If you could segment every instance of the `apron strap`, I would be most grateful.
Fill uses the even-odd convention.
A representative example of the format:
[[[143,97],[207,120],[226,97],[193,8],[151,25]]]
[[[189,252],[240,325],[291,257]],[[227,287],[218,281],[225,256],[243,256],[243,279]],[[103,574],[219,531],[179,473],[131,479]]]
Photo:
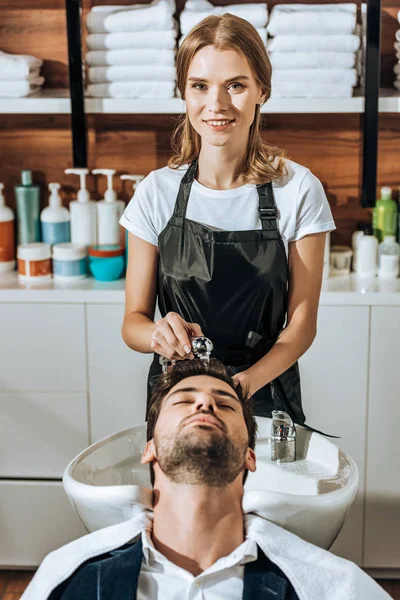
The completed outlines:
[[[262,225],[262,234],[264,239],[279,239],[281,238],[277,223],[277,216],[278,216],[273,193],[272,182],[268,182],[268,183],[256,186],[259,197],[259,215]]]
[[[190,192],[197,170],[197,158],[191,164],[185,174],[181,181],[174,209],[173,216],[181,219],[185,219],[187,208]]]

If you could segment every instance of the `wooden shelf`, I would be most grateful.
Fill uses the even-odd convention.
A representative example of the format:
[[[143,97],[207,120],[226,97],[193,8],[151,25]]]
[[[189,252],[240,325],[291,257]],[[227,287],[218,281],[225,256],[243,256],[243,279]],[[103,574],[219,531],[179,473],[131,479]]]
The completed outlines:
[[[262,112],[272,114],[321,114],[348,113],[359,114],[364,112],[364,99],[360,91],[353,98],[271,98],[267,105],[263,107]],[[164,99],[158,98],[134,99],[87,98],[85,100],[87,114],[180,114],[184,109],[184,102],[179,98]],[[68,89],[42,90],[40,95],[24,98],[0,98],[0,114],[70,114],[71,106]],[[400,113],[400,92],[389,88],[380,90],[379,113]]]

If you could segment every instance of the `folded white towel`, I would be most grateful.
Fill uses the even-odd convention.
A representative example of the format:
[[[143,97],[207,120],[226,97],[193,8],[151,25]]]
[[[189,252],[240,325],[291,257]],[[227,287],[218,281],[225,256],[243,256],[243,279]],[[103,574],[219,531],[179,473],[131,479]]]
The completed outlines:
[[[98,50],[86,52],[86,62],[89,66],[122,65],[165,65],[174,66],[176,53],[175,50],[165,49],[144,49],[139,48],[135,49],[107,50]]]
[[[321,5],[314,4],[310,5],[277,5],[273,7],[267,29],[269,34],[273,36],[279,35],[314,34],[317,30],[319,34],[350,34],[354,33],[356,25],[356,5],[350,4],[343,4]]]
[[[356,57],[355,52],[270,52],[270,59],[274,69],[315,68],[324,68],[328,70],[334,68],[338,69],[345,68],[351,68],[355,65]]]
[[[124,10],[102,11],[89,11],[86,24],[88,31],[92,33],[121,32],[129,32],[151,30],[168,30],[174,28],[174,17],[173,19],[174,8],[172,4],[169,0],[155,0],[149,4],[141,4],[125,7]]]
[[[397,31],[396,29],[395,36],[397,42],[400,42],[400,29],[398,29]]]
[[[124,32],[120,33],[96,34],[88,34],[86,40],[86,45],[89,50],[99,50],[142,49],[174,49],[176,45],[177,30],[175,28],[170,30],[138,31],[132,33]]]
[[[396,64],[393,69],[394,73],[396,74],[400,74],[400,64]]]
[[[356,69],[338,69],[334,68],[330,69],[320,69],[316,68],[312,69],[274,69],[272,73],[272,88],[277,81],[291,82],[320,83],[340,84],[352,86],[356,85],[357,81],[357,73]]]
[[[176,76],[175,66],[161,65],[162,66],[152,65],[137,65],[133,66],[122,65],[116,66],[90,67],[88,70],[88,80],[92,83],[101,83],[125,81],[160,81],[170,81],[175,80]]]
[[[397,52],[400,52],[400,42],[396,42],[398,41],[394,42],[394,47]]]
[[[267,43],[267,32],[266,28],[256,28],[256,29],[260,36],[265,46]],[[185,38],[188,34],[184,34],[179,40],[179,46],[180,46]]]
[[[0,50],[0,79],[9,81],[12,80],[25,80],[30,78],[28,77],[38,77],[40,68],[43,64],[43,60],[29,55],[16,55],[7,53]]]
[[[400,24],[400,9],[397,14],[398,21]]]
[[[272,87],[271,98],[280,98],[284,97],[295,98],[305,97],[308,98],[338,98],[342,97],[345,98],[352,97],[353,93],[353,86],[344,84],[332,83],[317,83],[319,82],[308,83],[297,81],[292,82],[284,81],[277,81]]]
[[[360,37],[354,34],[336,35],[313,35],[280,35],[267,41],[267,48],[269,52],[300,52],[309,51],[318,52],[322,51],[343,52],[354,52],[358,50],[360,46]]]
[[[21,80],[17,81],[15,80],[3,81],[5,80],[0,81],[0,97],[25,97],[37,93],[41,88],[41,87],[44,82],[44,77],[38,77],[31,80]]]
[[[400,90],[400,80],[395,80],[394,85],[394,87],[398,90]]]
[[[267,5],[263,3],[251,4],[239,4],[223,6],[215,6],[206,0],[197,1],[193,1],[188,0],[180,16],[180,24],[182,33],[186,34],[203,19],[211,15],[218,15],[228,13],[238,16],[248,21],[256,28],[262,28],[266,27],[268,16],[268,12]]]
[[[89,96],[93,97],[112,98],[170,98],[174,97],[175,87],[175,81],[166,82],[166,81],[138,81],[134,82],[120,82],[93,84],[89,85],[87,91]]]

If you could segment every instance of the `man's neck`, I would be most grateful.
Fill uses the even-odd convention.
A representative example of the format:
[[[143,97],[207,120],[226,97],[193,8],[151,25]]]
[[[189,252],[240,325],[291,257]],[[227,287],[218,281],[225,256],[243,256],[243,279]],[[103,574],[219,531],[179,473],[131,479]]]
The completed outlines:
[[[196,576],[208,568],[220,558],[228,555],[238,547],[244,540],[244,528],[241,493],[230,488],[210,488],[203,486],[190,486],[168,483],[165,489],[155,491],[155,501],[152,539],[155,546],[168,560],[190,572]]]

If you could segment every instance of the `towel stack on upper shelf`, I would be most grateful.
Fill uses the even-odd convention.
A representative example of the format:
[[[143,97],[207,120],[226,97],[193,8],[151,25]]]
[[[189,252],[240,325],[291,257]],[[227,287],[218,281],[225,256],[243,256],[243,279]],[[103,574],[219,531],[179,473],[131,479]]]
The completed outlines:
[[[360,32],[357,36],[357,4],[295,4],[277,5],[272,9],[270,19],[267,27],[268,35],[273,37],[267,45],[273,68],[271,97],[352,97],[353,88],[357,83],[356,54],[360,47]]]
[[[88,66],[88,95],[94,97],[133,98],[174,98],[176,81],[175,62],[177,27],[173,15],[175,11],[174,0],[155,0],[148,4],[138,4],[127,6],[94,6],[88,14],[86,25],[88,29],[86,62]]]
[[[211,15],[218,15],[228,13],[238,16],[248,21],[256,28],[265,44],[267,37],[266,27],[268,18],[268,12],[267,5],[263,3],[238,4],[223,6],[215,6],[207,0],[187,0],[180,16],[180,24],[182,36],[179,43],[181,43],[191,29],[203,19]]]
[[[45,80],[40,74],[40,69],[43,64],[43,60],[27,55],[17,55],[9,54],[0,50],[0,97],[25,97],[37,93],[41,88]]]
[[[397,63],[394,68],[394,71],[396,78],[394,82],[394,87],[398,90],[400,90],[400,29],[397,29],[395,36],[394,48],[396,52],[396,55]],[[400,10],[397,15],[397,17],[400,24]]]

